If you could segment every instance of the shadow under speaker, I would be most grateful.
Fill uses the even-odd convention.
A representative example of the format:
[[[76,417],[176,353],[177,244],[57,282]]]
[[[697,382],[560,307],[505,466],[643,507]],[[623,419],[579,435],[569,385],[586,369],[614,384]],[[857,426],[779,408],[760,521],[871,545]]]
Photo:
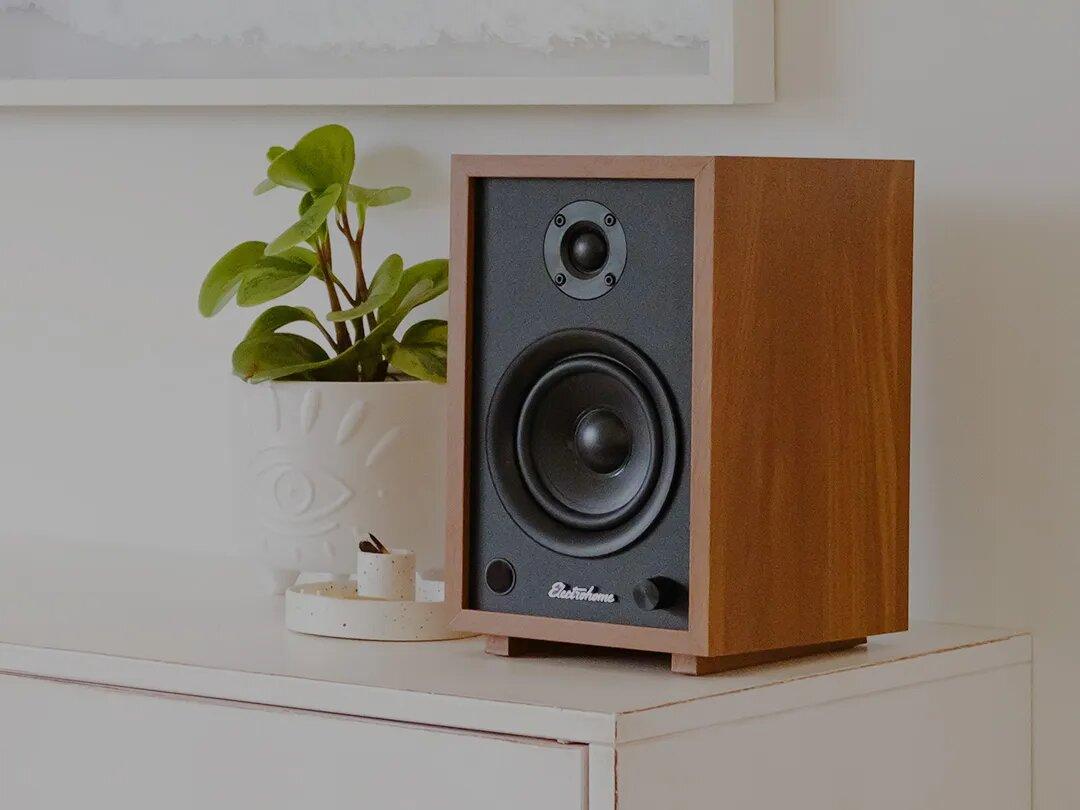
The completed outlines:
[[[913,165],[907,161],[755,158],[750,157],[453,157],[449,367],[448,596],[459,610],[452,626],[493,636],[492,651],[513,652],[527,639],[670,652],[676,670],[697,673],[859,643],[869,635],[907,628],[907,544]]]

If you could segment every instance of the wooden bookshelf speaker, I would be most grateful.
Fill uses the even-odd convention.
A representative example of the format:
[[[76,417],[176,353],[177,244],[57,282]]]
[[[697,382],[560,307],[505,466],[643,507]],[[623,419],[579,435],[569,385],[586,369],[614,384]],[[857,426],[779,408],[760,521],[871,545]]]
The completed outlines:
[[[454,156],[452,163],[452,229],[449,340],[448,598],[458,612],[451,626],[488,635],[488,652],[513,655],[541,640],[669,653],[674,671],[699,674],[856,645],[868,636],[907,628],[909,411],[913,201],[913,164],[907,161],[725,157],[622,157]]]

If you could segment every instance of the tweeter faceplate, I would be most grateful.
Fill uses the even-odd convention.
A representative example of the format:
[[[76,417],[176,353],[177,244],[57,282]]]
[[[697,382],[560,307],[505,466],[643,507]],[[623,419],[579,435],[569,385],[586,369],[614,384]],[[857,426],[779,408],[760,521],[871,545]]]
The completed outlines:
[[[618,282],[625,268],[627,253],[626,237],[621,223],[607,207],[595,201],[579,200],[564,206],[550,221],[545,235],[544,255],[547,271],[553,282],[568,296],[581,300],[595,299],[609,292]]]

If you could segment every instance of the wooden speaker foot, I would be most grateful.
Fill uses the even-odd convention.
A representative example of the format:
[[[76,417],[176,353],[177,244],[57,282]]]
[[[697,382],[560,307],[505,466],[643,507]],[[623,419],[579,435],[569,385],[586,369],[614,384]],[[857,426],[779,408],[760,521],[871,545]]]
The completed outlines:
[[[866,643],[866,637],[829,642],[739,654],[712,657],[681,654],[671,654],[671,671],[677,673],[691,675],[706,675],[788,659],[847,649]]]
[[[487,635],[485,639],[485,653],[506,657],[515,657],[527,654],[532,646],[531,640],[515,637]]]

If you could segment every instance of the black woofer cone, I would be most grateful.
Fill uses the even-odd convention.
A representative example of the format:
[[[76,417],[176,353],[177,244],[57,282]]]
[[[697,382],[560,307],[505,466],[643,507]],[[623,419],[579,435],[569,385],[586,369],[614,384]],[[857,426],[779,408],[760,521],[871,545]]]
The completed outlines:
[[[634,542],[661,513],[675,476],[677,439],[674,414],[669,396],[648,361],[628,343],[609,334],[592,330],[568,330],[547,336],[523,351],[510,365],[495,390],[487,415],[487,451],[489,467],[501,500],[517,524],[537,542],[560,553],[584,557],[607,555]]]
[[[576,529],[595,531],[618,525],[640,508],[658,474],[661,455],[661,427],[650,397],[641,384],[624,366],[603,356],[583,353],[557,362],[536,382],[525,398],[517,424],[515,448],[518,466],[526,488],[539,505],[558,522]],[[610,435],[588,437],[590,425]]]
[[[576,421],[573,444],[574,449],[581,462],[593,472],[604,475],[617,474],[625,467],[633,446],[632,436],[622,419],[608,408],[594,408],[583,413]]]

